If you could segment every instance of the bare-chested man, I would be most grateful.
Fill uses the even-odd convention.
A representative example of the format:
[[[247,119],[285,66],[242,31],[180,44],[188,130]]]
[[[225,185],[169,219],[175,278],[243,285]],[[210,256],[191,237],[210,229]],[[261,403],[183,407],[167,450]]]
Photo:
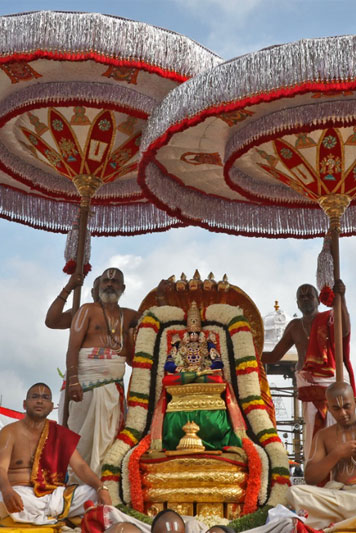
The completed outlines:
[[[131,364],[133,354],[132,329],[137,323],[138,313],[132,309],[119,307],[118,301],[125,288],[123,275],[121,271],[115,268],[108,268],[101,276],[99,286],[99,302],[83,305],[73,318],[67,355],[67,370],[68,390],[70,402],[69,409],[68,427],[82,436],[78,448],[81,454],[95,472],[99,474],[101,465],[106,452],[113,442],[124,421],[124,399],[123,378],[125,370],[125,363]]]
[[[297,289],[297,304],[302,314],[302,318],[293,319],[287,326],[281,339],[272,351],[263,353],[262,358],[263,363],[272,364],[278,362],[294,344],[298,354],[298,362],[296,368],[296,375],[299,399],[303,401],[303,418],[305,423],[304,444],[304,459],[308,460],[313,434],[319,429],[335,422],[331,415],[327,416],[325,393],[326,388],[335,381],[333,310],[319,313],[318,309],[319,303],[318,292],[312,285],[304,284]],[[345,285],[339,279],[334,286],[334,292],[341,294],[342,308],[342,318],[344,345],[344,360],[350,375],[350,382],[353,383],[353,376],[352,369],[349,359],[349,347],[350,321],[345,298]]]
[[[77,287],[83,284],[83,274],[73,273],[67,283],[60,292],[51,304],[47,312],[45,322],[46,326],[52,329],[69,329],[71,325],[73,314],[72,308],[65,311],[63,310],[68,298],[73,290]],[[91,290],[91,294],[94,302],[97,302],[99,298],[99,287],[100,275],[93,281],[93,286]]]
[[[333,523],[355,516],[356,498],[356,422],[355,401],[352,387],[346,383],[335,383],[328,387],[326,394],[328,408],[337,423],[319,431],[313,440],[310,458],[305,467],[305,480],[309,485],[300,485],[289,488],[288,500],[292,508],[298,511],[307,510],[308,516],[307,524],[315,528],[321,529]],[[318,485],[330,476],[331,480],[322,488],[310,485]]]
[[[16,521],[37,524],[52,524],[65,517],[83,514],[83,504],[88,499],[99,499],[100,503],[111,505],[111,498],[105,486],[82,458],[75,448],[80,436],[52,421],[48,421],[47,417],[53,408],[52,397],[49,387],[43,383],[37,383],[29,389],[23,404],[26,414],[23,419],[4,427],[0,432],[0,488],[1,492],[0,507],[0,517],[3,518],[9,514]],[[86,484],[76,488],[70,506],[63,505],[74,489],[65,486],[64,477],[69,464],[80,479]]]

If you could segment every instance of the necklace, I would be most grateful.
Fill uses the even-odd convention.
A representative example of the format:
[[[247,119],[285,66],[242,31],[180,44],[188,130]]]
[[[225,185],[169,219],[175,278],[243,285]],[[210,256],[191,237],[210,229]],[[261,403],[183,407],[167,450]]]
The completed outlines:
[[[304,315],[301,319],[301,322],[303,330],[306,336],[307,340],[309,340],[310,336],[310,330],[309,332],[305,326],[304,321]]]
[[[119,320],[120,324],[120,340],[118,341],[114,334],[116,330],[116,322],[113,328],[110,327],[109,321],[104,305],[100,300],[100,303],[103,313],[107,329],[107,332],[110,340],[109,341],[110,347],[118,353],[122,352],[123,346],[123,314],[121,309],[118,305],[120,316]]]

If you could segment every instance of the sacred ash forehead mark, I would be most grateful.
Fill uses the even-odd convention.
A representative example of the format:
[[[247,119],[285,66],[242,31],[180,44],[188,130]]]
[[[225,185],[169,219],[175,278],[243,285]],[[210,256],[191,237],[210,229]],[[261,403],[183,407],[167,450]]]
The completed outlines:
[[[342,395],[338,395],[337,397],[336,395],[336,401],[339,408],[342,408],[343,407],[344,397]]]
[[[118,274],[118,272],[117,270],[113,268],[110,268],[105,271],[104,272],[104,276],[105,276],[109,279],[114,279],[116,274]]]

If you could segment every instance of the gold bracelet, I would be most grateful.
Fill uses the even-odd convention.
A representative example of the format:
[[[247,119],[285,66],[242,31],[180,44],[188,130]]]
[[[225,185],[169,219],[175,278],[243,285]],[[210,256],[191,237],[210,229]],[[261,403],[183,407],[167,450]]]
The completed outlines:
[[[96,490],[97,494],[98,493],[102,490],[110,491],[109,490],[109,488],[107,486],[103,484],[104,485],[100,485]]]
[[[72,387],[77,385],[81,385],[80,384],[79,382],[74,382],[76,383],[71,383],[67,386],[70,387]]]

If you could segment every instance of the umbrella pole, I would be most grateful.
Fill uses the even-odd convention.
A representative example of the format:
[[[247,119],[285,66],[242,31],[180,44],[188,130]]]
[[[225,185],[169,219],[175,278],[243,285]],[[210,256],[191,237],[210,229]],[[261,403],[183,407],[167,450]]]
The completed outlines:
[[[340,279],[340,264],[339,243],[340,223],[341,217],[344,213],[350,202],[350,197],[343,194],[331,194],[320,198],[319,202],[322,208],[329,218],[332,250],[334,266],[334,280]],[[343,382],[343,342],[342,319],[342,308],[341,295],[336,292],[334,302],[334,328],[335,348],[336,382]]]
[[[334,326],[335,348],[336,370],[336,382],[343,382],[343,343],[342,320],[342,308],[341,295],[336,292],[333,306],[334,310]],[[339,243],[339,228],[330,228],[331,232],[331,240],[334,268],[334,279],[336,280],[340,279],[340,266]]]
[[[90,198],[84,198],[84,196],[81,200],[79,221],[78,242],[78,246],[76,260],[76,273],[83,273],[84,254],[85,248],[85,244],[87,232],[87,225],[89,210],[90,202]],[[74,291],[72,309],[72,317],[80,307],[81,291],[81,286],[77,286]]]
[[[76,261],[76,273],[83,273],[84,254],[89,210],[91,199],[103,183],[101,178],[91,175],[82,174],[77,176],[72,180],[81,198],[78,237],[78,245]],[[72,312],[73,317],[80,305],[81,286],[75,288],[73,299]]]
[[[76,273],[83,273],[84,254],[89,210],[91,199],[102,184],[103,183],[100,178],[90,175],[79,175],[72,180],[81,197],[78,238],[78,247],[76,261]],[[63,425],[67,427],[69,412],[68,379],[66,381],[66,385],[63,412]],[[80,307],[81,288],[80,286],[75,289],[73,297],[72,315],[73,317],[75,313]]]

